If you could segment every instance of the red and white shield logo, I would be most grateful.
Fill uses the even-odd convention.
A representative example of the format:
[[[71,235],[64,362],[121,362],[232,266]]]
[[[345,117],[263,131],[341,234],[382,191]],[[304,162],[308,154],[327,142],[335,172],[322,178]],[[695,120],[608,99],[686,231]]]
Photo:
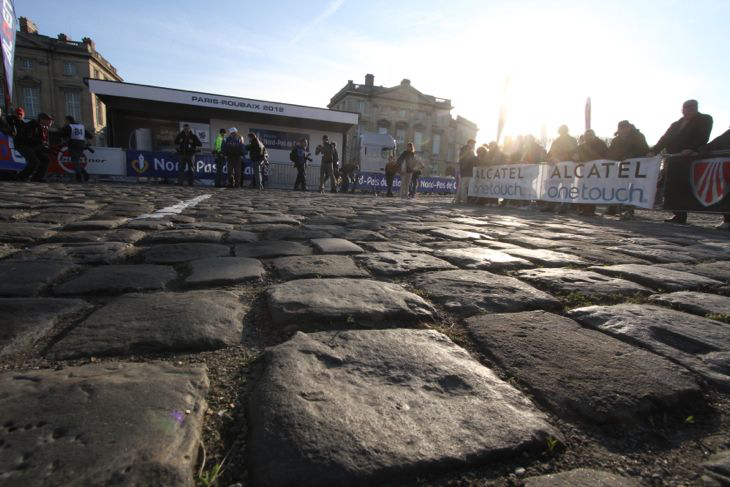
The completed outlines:
[[[727,195],[730,190],[730,160],[726,159],[706,159],[693,161],[691,168],[691,181],[693,193],[696,198],[703,206],[708,207],[721,201]]]

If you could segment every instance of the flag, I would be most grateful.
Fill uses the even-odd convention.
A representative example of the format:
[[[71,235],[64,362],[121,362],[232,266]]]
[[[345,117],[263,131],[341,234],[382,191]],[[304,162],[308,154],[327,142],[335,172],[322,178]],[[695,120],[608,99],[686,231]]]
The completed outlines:
[[[3,80],[6,105],[6,109],[10,109],[10,101],[12,96],[13,80],[13,73],[17,22],[13,0],[0,0],[2,3],[2,24],[0,30],[0,41],[2,48],[2,54],[5,77]]]
[[[587,97],[585,108],[585,130],[587,130],[591,129],[591,98]]]

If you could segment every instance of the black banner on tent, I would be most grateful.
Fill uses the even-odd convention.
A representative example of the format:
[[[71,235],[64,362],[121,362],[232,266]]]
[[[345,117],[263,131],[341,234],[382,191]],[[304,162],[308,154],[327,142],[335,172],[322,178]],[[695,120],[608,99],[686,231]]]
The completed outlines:
[[[664,209],[675,211],[730,213],[730,155],[710,155],[704,158],[676,156],[670,156],[665,159]]]

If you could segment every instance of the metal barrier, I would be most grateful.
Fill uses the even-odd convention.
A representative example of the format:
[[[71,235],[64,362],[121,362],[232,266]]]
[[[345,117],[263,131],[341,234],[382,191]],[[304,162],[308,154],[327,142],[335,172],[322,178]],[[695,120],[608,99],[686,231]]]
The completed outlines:
[[[297,170],[292,163],[278,163],[273,162],[269,163],[267,188],[280,189],[293,189],[297,174]],[[305,172],[308,189],[314,189],[318,188],[320,179],[320,165],[310,165],[306,168]]]

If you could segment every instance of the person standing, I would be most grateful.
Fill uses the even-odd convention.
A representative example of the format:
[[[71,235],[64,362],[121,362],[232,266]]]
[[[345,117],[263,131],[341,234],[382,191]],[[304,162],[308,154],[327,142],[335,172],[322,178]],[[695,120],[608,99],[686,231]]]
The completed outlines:
[[[618,123],[616,131],[606,154],[606,159],[620,161],[632,158],[642,157],[649,151],[649,147],[643,134],[632,124],[627,120],[623,120]],[[626,220],[634,218],[634,207],[630,205],[612,205],[607,208],[605,215],[615,215],[619,214],[621,219]]]
[[[10,114],[6,117],[6,121],[9,127],[8,135],[12,136],[15,140],[14,141],[17,150],[18,142],[17,138],[20,136],[25,125],[24,116],[25,116],[24,109],[19,107],[14,112]]]
[[[409,191],[409,198],[415,198],[417,191],[418,187],[419,179],[425,166],[420,159],[416,159],[416,162],[412,174]]]
[[[225,156],[223,153],[223,145],[226,138],[226,129],[221,128],[214,142],[214,146],[213,151],[216,168],[215,183],[215,187],[221,187],[225,185],[224,172],[223,170],[225,162]]]
[[[483,161],[487,156],[487,149],[481,145],[475,154],[470,156],[464,155],[459,159],[459,169],[460,177],[456,195],[454,201],[457,204],[466,204],[468,196],[468,188],[473,175],[473,170],[480,162],[480,154]]]
[[[202,143],[195,133],[193,133],[188,124],[184,124],[183,129],[176,137],[174,142],[177,147],[177,152],[180,158],[179,162],[178,185],[183,186],[186,173],[189,186],[193,186],[194,182],[194,157]]]
[[[308,150],[308,139],[302,138],[294,149],[290,155],[290,159],[293,159],[294,165],[297,171],[297,175],[294,186],[295,191],[301,188],[302,192],[307,190],[306,181],[306,173],[307,163],[312,160]]]
[[[407,198],[409,193],[411,180],[416,164],[416,157],[414,144],[409,142],[406,147],[406,150],[401,154],[397,160],[397,162],[401,169],[401,183],[399,195],[402,198]]]
[[[473,160],[475,156],[475,151],[476,139],[469,139],[465,145],[460,148],[458,160],[459,170],[459,176],[457,190],[453,203],[466,203],[465,195],[463,202],[461,199],[462,191],[461,189],[463,177],[472,177],[472,172],[469,168],[473,168]]]
[[[263,189],[262,170],[262,166],[264,163],[266,156],[266,149],[264,145],[254,133],[248,133],[249,143],[247,149],[253,165],[253,183],[252,187],[261,190]]]
[[[334,174],[334,167],[335,149],[329,141],[328,135],[323,135],[321,144],[316,147],[315,155],[322,155],[320,170],[320,181],[319,190],[321,194],[324,190],[324,184],[329,178],[332,193],[336,193],[336,180]]]
[[[387,161],[385,168],[385,174],[386,184],[387,190],[386,197],[393,197],[392,188],[395,176],[400,170],[400,164],[396,158],[392,154]]]
[[[24,124],[21,129],[16,140],[17,146],[17,150],[23,155],[26,160],[26,167],[18,173],[17,179],[21,181],[25,181],[29,179],[34,182],[45,182],[45,177],[49,161],[50,149],[50,140],[49,129],[53,122],[53,118],[49,115],[45,113],[39,113],[37,120],[32,120]]]
[[[87,130],[83,124],[77,123],[73,116],[67,115],[65,118],[65,124],[61,131],[61,136],[68,145],[72,164],[74,165],[75,178],[77,182],[85,182],[89,180],[89,175],[85,169],[81,166],[81,157],[87,145],[86,140],[90,139],[94,136]]]
[[[228,162],[228,188],[238,188],[242,179],[242,161],[245,151],[245,147],[243,138],[238,132],[237,128],[234,127],[229,130],[229,135],[226,139],[223,145],[223,150]]]
[[[606,143],[601,139],[597,137],[592,129],[589,129],[584,132],[582,141],[578,146],[572,160],[576,162],[585,163],[596,160],[605,159],[608,149]],[[596,204],[577,204],[578,209],[578,213],[587,216],[595,216]]]
[[[567,125],[561,125],[558,130],[559,135],[552,143],[548,155],[548,161],[554,163],[566,161],[571,161],[574,154],[578,147],[578,143],[576,139],[569,135],[569,130]]]

